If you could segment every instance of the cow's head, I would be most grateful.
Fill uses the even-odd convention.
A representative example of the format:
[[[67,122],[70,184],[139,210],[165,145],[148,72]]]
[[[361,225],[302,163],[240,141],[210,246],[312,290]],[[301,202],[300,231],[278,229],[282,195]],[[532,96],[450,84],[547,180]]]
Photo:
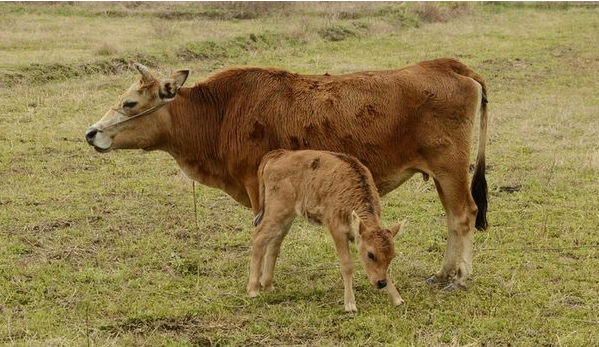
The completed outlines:
[[[160,146],[170,127],[170,115],[164,106],[175,99],[178,90],[183,85],[189,74],[189,70],[181,70],[174,73],[170,78],[160,81],[153,77],[148,68],[140,64],[132,64],[141,74],[140,80],[132,85],[122,96],[118,104],[113,107],[96,123],[86,131],[85,136],[87,142],[100,152],[107,152],[114,149],[152,149]]]
[[[351,224],[352,232],[355,236],[357,243],[359,256],[363,264],[370,281],[373,285],[379,289],[386,288],[388,281],[388,268],[395,255],[393,239],[399,232],[404,227],[405,221],[399,223],[388,229],[378,227],[366,227],[356,212],[352,212],[352,219]]]

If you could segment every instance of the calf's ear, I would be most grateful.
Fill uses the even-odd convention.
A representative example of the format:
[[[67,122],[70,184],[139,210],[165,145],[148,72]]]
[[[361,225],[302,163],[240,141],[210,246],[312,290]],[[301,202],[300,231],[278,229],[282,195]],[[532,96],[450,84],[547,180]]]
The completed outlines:
[[[406,220],[403,220],[397,224],[393,226],[389,229],[393,237],[395,237],[404,227],[406,223]]]
[[[186,80],[189,75],[189,70],[178,70],[173,75],[161,82],[159,94],[162,99],[171,99],[175,97],[178,90],[182,87]]]
[[[354,235],[361,235],[362,229],[362,223],[361,219],[358,214],[354,211],[352,211],[351,220],[351,230]]]

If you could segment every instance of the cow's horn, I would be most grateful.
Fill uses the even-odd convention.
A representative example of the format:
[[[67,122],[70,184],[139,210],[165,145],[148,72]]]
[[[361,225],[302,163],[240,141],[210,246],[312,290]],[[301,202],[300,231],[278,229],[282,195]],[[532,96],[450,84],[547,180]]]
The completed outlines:
[[[133,65],[141,74],[144,80],[149,81],[153,79],[153,77],[147,67],[139,63],[134,63]]]

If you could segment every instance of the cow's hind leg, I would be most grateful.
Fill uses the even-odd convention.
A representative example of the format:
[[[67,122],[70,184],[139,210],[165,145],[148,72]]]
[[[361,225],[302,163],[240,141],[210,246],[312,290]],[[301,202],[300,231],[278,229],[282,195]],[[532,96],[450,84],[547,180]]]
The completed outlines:
[[[264,291],[273,291],[273,281],[275,264],[278,257],[283,240],[287,234],[291,226],[294,219],[293,216],[286,221],[281,224],[280,227],[267,246],[262,275],[260,282]]]
[[[458,173],[455,172],[451,175],[444,175],[439,178],[435,177],[435,184],[447,216],[448,234],[448,242],[441,270],[436,274],[428,278],[426,282],[433,283],[448,283],[444,290],[451,290],[465,287],[465,283],[472,273],[472,255],[473,233],[477,210],[476,206],[469,191],[467,171],[463,170]]]

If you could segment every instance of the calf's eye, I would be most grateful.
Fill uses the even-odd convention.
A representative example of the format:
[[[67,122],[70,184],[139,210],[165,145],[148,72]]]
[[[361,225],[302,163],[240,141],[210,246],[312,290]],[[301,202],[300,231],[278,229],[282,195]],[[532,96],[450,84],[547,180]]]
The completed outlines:
[[[369,259],[373,260],[374,261],[375,259],[374,254],[372,252],[368,252],[367,254]]]
[[[128,101],[123,103],[123,108],[132,108],[136,106],[137,104],[137,102],[133,101]]]

